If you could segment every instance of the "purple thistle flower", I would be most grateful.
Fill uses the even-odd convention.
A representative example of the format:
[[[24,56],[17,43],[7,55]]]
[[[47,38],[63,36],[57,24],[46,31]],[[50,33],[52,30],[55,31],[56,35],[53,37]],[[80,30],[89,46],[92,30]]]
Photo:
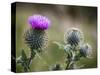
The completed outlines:
[[[47,17],[40,15],[33,15],[29,17],[28,20],[29,23],[33,29],[44,30],[48,29],[50,25],[50,21]]]

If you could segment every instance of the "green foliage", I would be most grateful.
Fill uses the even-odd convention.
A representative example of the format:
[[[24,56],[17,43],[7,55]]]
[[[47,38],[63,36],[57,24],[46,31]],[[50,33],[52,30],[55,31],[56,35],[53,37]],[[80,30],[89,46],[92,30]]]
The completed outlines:
[[[59,47],[59,49],[61,49],[65,51],[66,54],[66,57],[65,60],[67,61],[65,63],[66,63],[66,66],[65,69],[67,70],[67,69],[75,69],[75,68],[81,68],[84,67],[83,65],[81,66],[76,65],[76,62],[79,61],[81,57],[87,58],[86,57],[84,57],[84,55],[83,55],[82,51],[80,50],[81,47],[79,45],[73,47],[73,46],[71,46],[70,44],[66,44],[64,45],[58,42],[54,42]],[[85,56],[88,56],[85,54]],[[86,51],[88,51],[88,49]],[[86,52],[85,52],[86,53]],[[89,53],[88,54],[89,54]]]
[[[16,63],[20,64],[23,68],[25,72],[29,72],[30,70],[30,64],[32,60],[34,56],[35,55],[30,55],[33,56],[33,57],[27,57],[27,56],[24,50],[22,48],[21,52],[21,56],[18,57],[16,61]],[[32,54],[33,54],[33,53],[32,52]]]

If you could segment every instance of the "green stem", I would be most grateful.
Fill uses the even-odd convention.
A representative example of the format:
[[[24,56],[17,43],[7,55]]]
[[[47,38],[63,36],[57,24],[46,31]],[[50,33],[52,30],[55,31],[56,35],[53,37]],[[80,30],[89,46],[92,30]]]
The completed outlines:
[[[29,65],[33,62],[32,61],[36,54],[33,49],[32,51],[31,49],[31,53],[29,59],[28,65],[31,66]]]
[[[29,67],[28,71],[30,68],[30,66],[34,57],[35,57],[36,54],[39,58],[40,59],[44,61],[44,64],[47,64],[47,62],[43,60],[43,59],[36,50],[31,50],[31,53],[29,58],[27,59],[29,60],[27,66],[28,67]]]
[[[22,65],[24,69],[25,72],[29,72],[30,70],[30,69],[27,65],[26,63],[22,63]]]
[[[74,67],[74,63],[75,65],[74,61],[69,61],[67,64],[66,68],[64,69],[66,70],[75,68]]]
[[[75,68],[74,67],[75,62],[74,64],[75,60],[74,62],[75,55],[75,52],[71,50],[70,51],[68,54],[67,60],[68,59],[66,68],[64,69],[66,70]]]
[[[66,71],[69,67],[70,63],[70,60],[67,64],[66,68],[65,69]]]
[[[31,52],[30,57],[27,59],[28,60],[23,63],[22,64],[23,68],[24,66],[24,71],[26,72],[30,72],[31,71],[30,66],[34,57],[35,57],[36,53],[35,54],[34,50],[31,50]]]

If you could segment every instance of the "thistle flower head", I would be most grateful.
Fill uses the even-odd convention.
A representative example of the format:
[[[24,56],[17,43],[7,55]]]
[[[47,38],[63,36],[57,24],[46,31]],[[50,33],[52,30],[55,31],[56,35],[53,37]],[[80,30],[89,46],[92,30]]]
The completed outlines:
[[[48,38],[47,33],[43,30],[29,29],[31,30],[27,30],[24,36],[25,42],[33,51],[33,49],[38,50],[42,50],[47,47]]]
[[[81,56],[86,57],[90,57],[92,53],[92,47],[87,43],[88,44],[84,44],[80,46],[80,52]]]
[[[71,46],[75,46],[78,45],[82,40],[83,42],[83,35],[81,31],[79,29],[75,28],[72,28],[70,29],[66,32],[65,32],[64,36],[64,40],[66,44],[70,44]]]
[[[44,30],[48,29],[50,25],[50,21],[46,16],[38,15],[32,15],[34,16],[30,16],[28,19],[29,24],[30,24],[33,29]]]

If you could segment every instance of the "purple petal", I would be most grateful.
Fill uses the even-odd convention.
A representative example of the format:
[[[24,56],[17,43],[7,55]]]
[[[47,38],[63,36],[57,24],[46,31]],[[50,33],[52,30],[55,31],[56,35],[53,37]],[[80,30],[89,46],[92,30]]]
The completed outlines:
[[[39,29],[44,30],[48,29],[50,25],[50,21],[46,16],[38,15],[32,15],[34,16],[30,16],[28,19],[29,24],[30,24],[33,29]]]

